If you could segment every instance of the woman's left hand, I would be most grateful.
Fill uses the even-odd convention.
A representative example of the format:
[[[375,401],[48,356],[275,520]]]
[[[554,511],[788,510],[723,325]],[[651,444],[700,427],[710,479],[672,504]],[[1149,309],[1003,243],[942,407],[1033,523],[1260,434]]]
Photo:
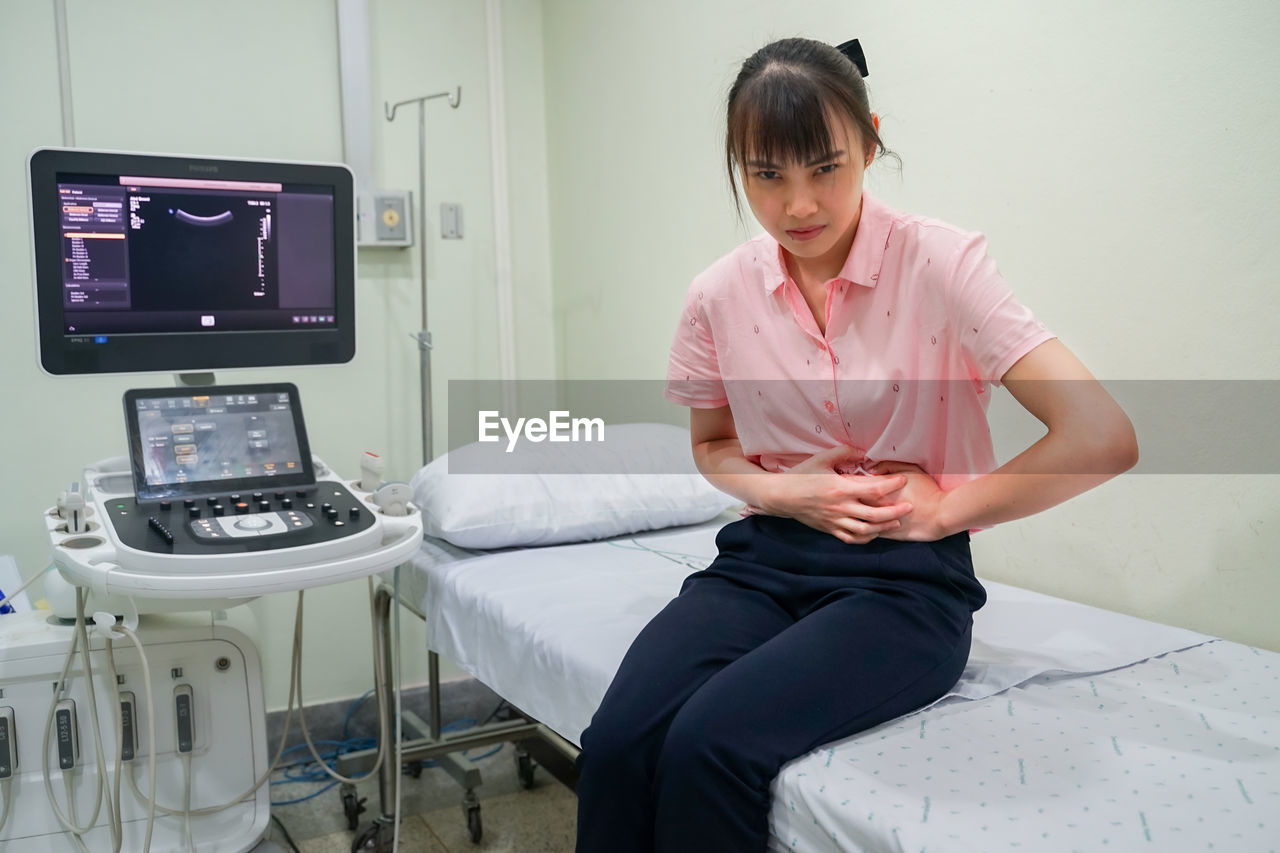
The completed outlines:
[[[880,533],[879,538],[903,541],[936,541],[955,531],[944,530],[940,517],[940,506],[946,493],[939,487],[933,478],[918,466],[910,463],[894,461],[881,461],[865,469],[868,473],[877,475],[892,474],[904,474],[907,479],[906,485],[896,492],[885,496],[884,500],[892,503],[909,502],[913,509],[899,518],[900,524],[898,528]]]

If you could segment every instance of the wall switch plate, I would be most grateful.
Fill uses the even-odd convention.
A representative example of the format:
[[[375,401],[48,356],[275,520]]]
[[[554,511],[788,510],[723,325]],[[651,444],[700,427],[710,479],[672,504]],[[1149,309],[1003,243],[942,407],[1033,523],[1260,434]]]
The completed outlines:
[[[461,205],[456,203],[441,203],[441,236],[446,239],[461,239],[463,235],[462,210]]]

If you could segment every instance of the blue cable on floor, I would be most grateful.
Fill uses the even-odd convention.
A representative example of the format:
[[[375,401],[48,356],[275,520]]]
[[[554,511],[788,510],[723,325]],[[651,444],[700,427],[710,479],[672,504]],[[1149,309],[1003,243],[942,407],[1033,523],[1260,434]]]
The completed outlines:
[[[270,786],[294,784],[316,784],[325,783],[323,787],[302,797],[280,801],[271,801],[271,806],[284,806],[303,802],[325,793],[340,783],[328,776],[312,757],[276,767],[278,772],[284,773],[284,778],[271,781]],[[317,749],[326,765],[333,769],[339,756],[347,753],[376,748],[377,743],[375,738],[348,738],[350,720],[358,708],[374,692],[370,690],[353,702],[346,715],[343,726],[343,740],[328,740],[312,741],[316,747],[329,746],[334,748],[327,752]],[[477,721],[473,718],[465,718],[442,727],[442,734],[475,727]],[[503,744],[498,744],[495,748],[475,757],[468,756],[472,762],[478,762],[501,751]],[[286,748],[281,756],[307,747],[304,743]],[[439,767],[438,762],[431,760],[422,761],[422,767]]]

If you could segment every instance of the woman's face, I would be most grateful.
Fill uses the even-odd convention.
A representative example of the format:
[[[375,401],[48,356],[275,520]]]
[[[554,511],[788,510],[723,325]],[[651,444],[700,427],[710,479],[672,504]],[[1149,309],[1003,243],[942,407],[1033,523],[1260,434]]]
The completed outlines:
[[[826,281],[835,276],[843,266],[851,246],[860,215],[862,189],[867,157],[851,118],[830,115],[828,119],[833,150],[810,162],[772,163],[749,157],[742,168],[744,193],[757,220],[796,262],[791,272]]]

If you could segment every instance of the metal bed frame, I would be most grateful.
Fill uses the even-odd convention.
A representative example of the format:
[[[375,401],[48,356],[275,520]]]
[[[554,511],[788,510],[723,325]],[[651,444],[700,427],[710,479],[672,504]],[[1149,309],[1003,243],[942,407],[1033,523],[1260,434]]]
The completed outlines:
[[[428,671],[430,698],[430,722],[409,711],[401,711],[402,729],[415,735],[401,744],[400,764],[389,756],[382,764],[378,776],[379,811],[371,826],[357,836],[351,850],[390,851],[397,807],[395,787],[401,764],[434,759],[463,789],[461,805],[472,842],[479,843],[482,836],[481,805],[475,790],[482,782],[480,770],[460,754],[464,750],[508,742],[515,744],[518,779],[525,788],[532,787],[535,767],[541,766],[568,788],[576,791],[578,747],[539,722],[522,714],[516,719],[485,724],[455,733],[442,733],[438,653],[428,651]],[[396,603],[425,621],[425,614],[406,601],[397,601],[393,589],[382,581],[375,593],[374,611],[375,649],[375,693],[378,699],[380,732],[395,732],[395,692],[391,668],[392,608]],[[376,760],[377,748],[343,754],[337,760],[337,772],[348,776],[371,769]],[[359,813],[365,810],[355,798],[354,785],[343,784],[343,801],[351,829],[355,829]]]

